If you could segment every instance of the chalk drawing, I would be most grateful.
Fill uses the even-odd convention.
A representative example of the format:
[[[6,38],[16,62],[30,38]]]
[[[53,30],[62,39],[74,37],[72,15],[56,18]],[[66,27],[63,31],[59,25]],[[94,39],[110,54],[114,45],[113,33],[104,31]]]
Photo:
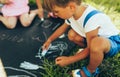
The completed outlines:
[[[43,33],[46,41],[48,39],[47,35],[44,31]]]
[[[22,72],[26,74],[28,75],[10,75],[7,77],[38,77],[36,75],[30,72],[25,70],[12,67],[5,67],[6,71],[7,69],[10,70],[17,71],[18,72]]]
[[[63,55],[63,52],[68,49],[68,44],[65,42],[61,41],[57,41],[53,43],[52,43],[46,54],[48,55],[52,53],[54,53],[60,51],[60,55],[59,53],[60,56]],[[36,56],[34,57],[39,57],[37,58],[42,59],[42,57],[45,57],[41,55],[42,51],[42,47],[40,47],[38,52]]]
[[[29,70],[33,70],[44,69],[43,67],[36,64],[31,63],[26,61],[24,61],[24,62],[20,64],[20,68],[23,68]]]
[[[6,33],[0,35],[0,40],[6,40],[14,42],[20,43],[26,40],[22,37],[19,36],[21,35],[14,35],[4,34]],[[44,32],[42,32],[42,36],[35,35],[31,37],[30,38],[30,39],[40,42],[45,42],[43,41],[47,40],[47,38],[48,38],[46,33]],[[42,37],[43,37],[43,38],[42,39]]]
[[[66,50],[68,48],[68,44],[65,42],[61,41],[57,41],[53,43],[49,50]]]
[[[48,28],[54,23],[49,20],[45,20],[41,25],[41,27],[46,28]]]
[[[0,40],[10,40],[11,41],[20,43],[20,42],[24,41],[24,39],[17,35],[13,36],[14,35],[5,34],[1,34],[0,36]]]
[[[0,37],[0,40],[4,40],[5,39],[9,37],[4,34],[3,33]]]
[[[52,30],[54,31],[56,29],[60,26],[60,23],[56,24],[58,25],[54,25],[56,26],[52,25],[54,26],[53,29]]]
[[[32,39],[33,40],[41,42],[43,42],[45,41],[39,38],[41,37],[37,36],[33,36]]]
[[[46,38],[48,38],[46,33],[44,32],[42,32],[42,37],[43,37],[45,38],[43,39],[42,40],[41,36],[36,35],[32,36],[32,40],[35,40],[39,42],[44,42],[44,41],[48,39]]]

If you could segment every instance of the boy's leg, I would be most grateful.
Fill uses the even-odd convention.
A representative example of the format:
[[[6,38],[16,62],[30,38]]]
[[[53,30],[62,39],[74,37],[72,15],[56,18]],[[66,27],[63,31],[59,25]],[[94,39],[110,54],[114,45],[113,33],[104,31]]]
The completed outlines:
[[[11,29],[15,28],[17,21],[17,17],[12,16],[8,17],[3,17],[5,16],[0,15],[0,20],[7,28]],[[12,21],[12,22],[11,23],[11,21]]]
[[[104,56],[105,53],[109,53],[108,52],[110,49],[110,44],[109,40],[101,37],[97,37],[95,38],[91,41],[90,50],[90,59],[89,63],[87,67],[88,71],[92,72],[91,73],[95,72],[96,68],[102,63]],[[81,73],[83,76],[84,77],[86,77],[83,72],[82,70]]]
[[[72,29],[70,29],[68,33],[68,36],[69,40],[77,44],[81,47],[86,47],[86,42],[85,38],[84,38],[78,34]]]
[[[21,15],[20,16],[20,20],[22,24],[24,27],[28,27],[32,22],[35,17],[38,13],[38,10],[31,10],[30,13],[25,13]]]

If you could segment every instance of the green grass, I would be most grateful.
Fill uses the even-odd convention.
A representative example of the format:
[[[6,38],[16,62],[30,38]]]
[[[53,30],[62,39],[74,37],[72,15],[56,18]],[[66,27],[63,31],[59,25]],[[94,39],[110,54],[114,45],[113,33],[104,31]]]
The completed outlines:
[[[77,69],[82,67],[86,65],[87,65],[88,61],[88,59],[83,60],[70,65],[65,67],[60,67],[56,65],[55,65],[54,61],[48,61],[46,58],[44,61],[44,68],[46,73],[39,73],[44,77],[73,77],[71,76],[71,72],[73,69]],[[120,54],[117,55],[112,58],[105,59],[99,67],[100,68],[100,72],[99,77],[120,77]]]

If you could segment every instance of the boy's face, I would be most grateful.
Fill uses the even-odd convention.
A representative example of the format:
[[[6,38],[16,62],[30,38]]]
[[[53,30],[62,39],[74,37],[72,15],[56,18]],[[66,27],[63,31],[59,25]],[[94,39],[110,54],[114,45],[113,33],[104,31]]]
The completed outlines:
[[[63,19],[67,19],[73,16],[74,12],[73,10],[75,10],[69,6],[65,7],[66,8],[55,6],[54,5],[53,11],[54,15]]]

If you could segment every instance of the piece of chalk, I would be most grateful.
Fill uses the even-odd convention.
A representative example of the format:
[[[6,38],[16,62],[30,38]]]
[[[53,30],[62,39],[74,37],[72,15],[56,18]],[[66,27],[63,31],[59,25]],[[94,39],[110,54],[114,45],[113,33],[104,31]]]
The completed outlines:
[[[49,49],[51,47],[51,43],[48,48],[48,49],[44,49],[41,54],[42,56],[46,56],[45,55]]]
[[[44,21],[44,18],[41,18],[41,21]]]
[[[42,56],[46,56],[44,55],[46,54],[48,50],[44,49],[41,54]]]

